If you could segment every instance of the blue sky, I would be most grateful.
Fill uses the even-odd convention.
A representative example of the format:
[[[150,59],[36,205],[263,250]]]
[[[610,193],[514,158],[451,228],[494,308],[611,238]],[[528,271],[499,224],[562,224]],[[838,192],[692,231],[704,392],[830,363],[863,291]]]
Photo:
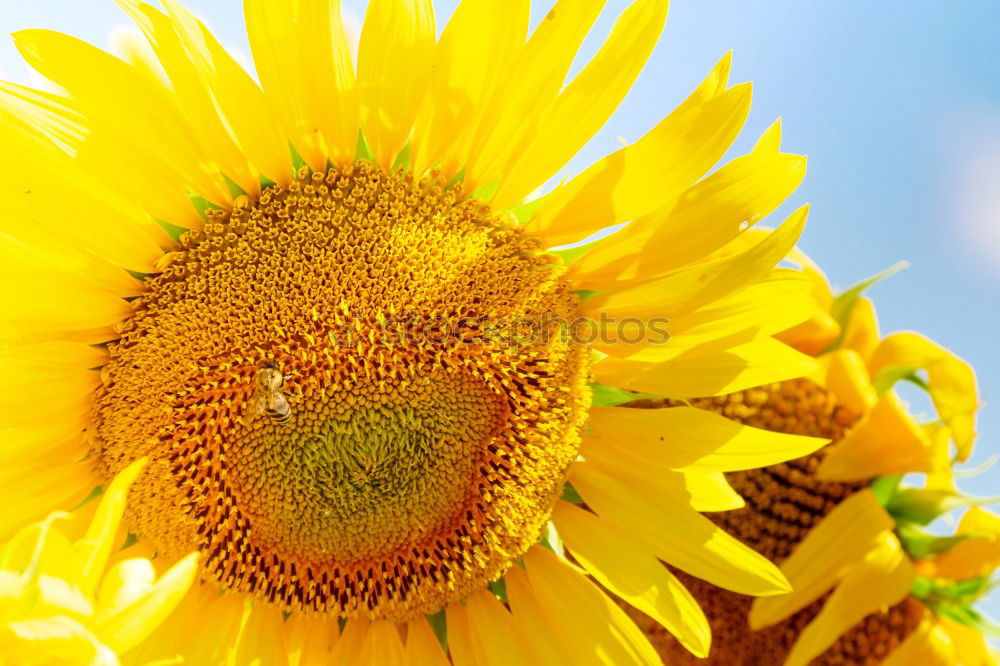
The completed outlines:
[[[780,115],[783,119],[785,150],[809,155],[807,180],[778,216],[807,201],[814,205],[801,246],[824,267],[834,284],[844,288],[905,258],[912,267],[873,289],[884,331],[911,329],[923,332],[970,360],[977,367],[984,404],[975,464],[997,452],[1000,435],[1000,363],[996,349],[1000,328],[1000,63],[995,30],[1000,21],[1000,3],[990,0],[944,3],[927,0],[844,0],[826,3],[793,0],[674,0],[664,36],[626,103],[570,166],[577,170],[619,146],[617,137],[635,141],[684,97],[727,50],[734,50],[733,81],[754,81],[754,104],[747,127],[733,154],[746,151],[758,134]],[[127,22],[111,0],[10,0],[0,3],[0,33],[28,27],[43,27],[67,32],[107,48],[113,28]],[[206,20],[229,47],[248,55],[239,0],[188,0],[187,5]],[[0,75],[21,82],[32,80],[8,38],[0,42]],[[593,53],[626,2],[610,1],[583,52]],[[972,493],[1000,495],[1000,468],[964,482]],[[456,3],[437,1],[439,17],[447,17]],[[363,0],[344,0],[357,16],[363,15]],[[1000,617],[1000,598],[986,606]],[[536,16],[549,4],[536,2]]]

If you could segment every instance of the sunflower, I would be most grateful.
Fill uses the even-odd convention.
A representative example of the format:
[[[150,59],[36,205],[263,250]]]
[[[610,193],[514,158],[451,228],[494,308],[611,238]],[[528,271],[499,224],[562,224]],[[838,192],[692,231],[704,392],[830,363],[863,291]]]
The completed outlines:
[[[951,463],[966,460],[971,451],[978,400],[974,373],[967,363],[918,333],[904,332],[880,337],[872,301],[861,295],[880,275],[834,297],[820,269],[797,251],[790,259],[801,264],[814,282],[812,297],[820,307],[810,320],[776,336],[817,357],[821,368],[812,375],[713,398],[696,399],[691,403],[755,427],[828,438],[833,443],[810,455],[780,464],[726,475],[746,503],[745,509],[714,514],[712,520],[781,566],[794,588],[789,595],[755,600],[677,572],[707,612],[716,640],[709,662],[696,661],[669,636],[634,609],[628,610],[649,633],[666,663],[685,664],[824,666],[851,664],[959,664],[981,666],[995,663],[982,636],[985,621],[970,605],[990,587],[990,578],[1000,562],[1000,519],[976,506],[967,511],[954,536],[935,536],[923,528],[937,516],[973,501],[957,492],[951,474]],[[915,383],[926,391],[937,412],[934,422],[919,425],[893,388],[900,380]],[[924,477],[923,487],[909,487],[900,480],[911,472]],[[644,400],[633,406],[660,408],[664,401]]]
[[[750,85],[728,86],[728,55],[681,105],[641,138],[539,196],[534,195],[601,126],[628,91],[663,28],[666,0],[639,0],[626,8],[594,59],[563,85],[575,55],[603,3],[560,0],[527,38],[529,2],[463,1],[438,37],[429,0],[373,0],[368,7],[354,68],[336,0],[246,1],[245,13],[258,79],[243,70],[196,17],[172,0],[161,10],[133,0],[120,0],[147,40],[131,43],[122,59],[68,36],[38,29],[14,34],[24,59],[60,89],[54,94],[7,83],[0,86],[0,131],[5,148],[0,229],[3,403],[20,407],[4,419],[3,487],[24,501],[0,507],[0,533],[75,502],[141,458],[150,460],[132,487],[124,519],[135,547],[165,565],[198,551],[199,581],[172,616],[125,659],[140,663],[183,656],[190,663],[389,664],[656,663],[654,648],[598,584],[654,617],[697,655],[709,651],[709,624],[691,595],[659,560],[743,595],[774,595],[790,589],[778,568],[701,515],[741,503],[722,475],[812,453],[823,440],[759,430],[688,405],[652,413],[620,407],[641,392],[682,398],[726,393],[806,374],[815,362],[770,336],[812,316],[808,281],[797,270],[776,267],[802,231],[804,207],[771,234],[744,233],[788,198],[804,175],[805,158],[780,151],[780,125],[769,127],[751,152],[705,175],[730,147],[749,111]],[[573,249],[554,250],[626,221],[621,232]]]
[[[139,644],[174,610],[195,579],[198,553],[190,553],[157,579],[152,562],[144,557],[111,558],[129,486],[147,462],[141,458],[122,471],[110,484],[86,529],[74,542],[68,536],[74,529],[69,512],[54,512],[39,523],[25,527],[0,549],[0,664],[96,664],[107,666],[118,664],[116,652],[124,652]]]

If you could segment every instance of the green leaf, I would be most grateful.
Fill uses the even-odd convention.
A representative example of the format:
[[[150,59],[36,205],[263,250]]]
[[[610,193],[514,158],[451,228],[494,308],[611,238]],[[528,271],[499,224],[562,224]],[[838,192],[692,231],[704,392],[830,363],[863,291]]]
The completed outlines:
[[[896,475],[894,476],[886,476],[878,477],[871,482],[870,486],[878,501],[883,507],[886,507],[897,490],[902,479],[902,476]]]
[[[900,270],[909,266],[908,262],[903,261],[896,264],[888,269],[862,281],[842,292],[835,298],[831,307],[831,316],[841,325],[841,333],[824,351],[828,352],[839,348],[842,343],[847,324],[857,299],[870,287],[890,277]]]
[[[598,383],[591,383],[592,395],[592,406],[610,407],[617,406],[640,399],[662,399],[663,396],[647,393],[641,393],[629,391]]]

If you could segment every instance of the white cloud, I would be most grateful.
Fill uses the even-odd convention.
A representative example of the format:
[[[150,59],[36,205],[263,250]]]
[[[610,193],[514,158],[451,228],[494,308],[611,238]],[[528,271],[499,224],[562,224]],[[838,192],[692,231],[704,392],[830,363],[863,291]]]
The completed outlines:
[[[961,250],[979,269],[1000,280],[1000,110],[988,114],[978,113],[959,120],[955,127],[961,135],[952,145],[951,185],[947,211],[948,219],[954,222]]]

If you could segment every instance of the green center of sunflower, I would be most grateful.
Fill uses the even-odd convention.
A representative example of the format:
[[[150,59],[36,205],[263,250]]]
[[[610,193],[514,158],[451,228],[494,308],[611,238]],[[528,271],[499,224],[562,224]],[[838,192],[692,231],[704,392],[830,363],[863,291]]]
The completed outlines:
[[[143,454],[152,461],[133,491],[126,519],[134,532],[171,556],[200,549],[206,573],[226,588],[252,592],[288,608],[400,620],[439,609],[495,580],[537,540],[579,446],[579,431],[589,403],[587,349],[538,322],[573,318],[578,303],[559,267],[540,247],[473,199],[462,199],[436,176],[417,182],[363,163],[324,172],[301,171],[289,187],[268,187],[255,202],[241,196],[231,211],[212,211],[204,230],[188,232],[162,272],[146,281],[146,290],[110,350],[91,435],[93,456],[106,478]]]

